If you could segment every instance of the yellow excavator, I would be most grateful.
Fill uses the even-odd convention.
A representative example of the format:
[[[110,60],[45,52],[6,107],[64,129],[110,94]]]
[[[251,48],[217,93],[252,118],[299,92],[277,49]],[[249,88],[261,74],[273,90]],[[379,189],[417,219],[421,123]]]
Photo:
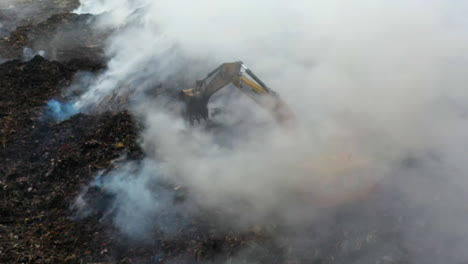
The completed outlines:
[[[295,119],[295,115],[286,103],[280,98],[278,94],[265,85],[251,70],[244,65],[242,61],[236,62],[224,63],[207,75],[204,79],[196,81],[195,88],[187,89],[180,91],[180,97],[185,103],[187,108],[186,111],[191,122],[207,119],[209,115],[207,106],[209,100],[212,95],[226,86],[231,83],[232,84],[272,114],[275,119],[281,126],[290,127],[294,125]]]

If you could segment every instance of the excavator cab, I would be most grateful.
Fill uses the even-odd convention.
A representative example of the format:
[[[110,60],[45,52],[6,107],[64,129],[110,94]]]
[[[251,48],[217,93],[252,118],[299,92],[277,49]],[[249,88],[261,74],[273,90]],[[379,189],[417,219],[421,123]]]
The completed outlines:
[[[290,126],[295,120],[295,116],[287,104],[280,98],[278,94],[265,85],[255,74],[240,61],[236,62],[224,63],[207,75],[204,79],[196,81],[195,88],[182,90],[179,95],[180,99],[186,103],[186,113],[191,123],[209,118],[209,113],[207,105],[211,96],[218,91],[231,83],[261,106],[273,114],[273,116],[281,126]]]

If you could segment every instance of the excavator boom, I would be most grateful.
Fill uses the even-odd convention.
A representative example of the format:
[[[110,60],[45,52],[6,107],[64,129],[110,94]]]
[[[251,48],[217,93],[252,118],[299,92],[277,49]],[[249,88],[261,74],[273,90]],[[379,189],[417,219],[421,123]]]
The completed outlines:
[[[286,103],[280,98],[278,94],[269,88],[249,69],[240,61],[236,62],[224,63],[210,73],[203,79],[196,82],[196,87],[190,89],[182,90],[180,95],[187,105],[187,112],[191,121],[209,118],[207,105],[211,96],[218,91],[231,83],[261,106],[273,114],[274,118],[283,126],[291,126],[295,120],[295,116]]]

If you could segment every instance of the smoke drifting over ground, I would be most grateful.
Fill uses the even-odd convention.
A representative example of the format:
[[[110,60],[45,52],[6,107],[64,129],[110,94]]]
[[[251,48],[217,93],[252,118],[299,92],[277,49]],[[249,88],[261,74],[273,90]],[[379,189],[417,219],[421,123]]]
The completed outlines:
[[[172,183],[186,186],[195,200],[205,208],[227,209],[238,217],[237,224],[279,222],[299,229],[312,223],[324,213],[321,207],[335,205],[368,195],[375,183],[385,200],[378,206],[386,206],[394,217],[405,223],[401,229],[401,244],[417,245],[405,248],[410,262],[419,263],[459,263],[468,259],[464,249],[468,244],[466,194],[468,183],[465,178],[468,136],[467,114],[468,94],[465,87],[468,81],[465,71],[468,67],[467,1],[336,1],[229,1],[110,1],[83,1],[77,12],[88,13],[110,12],[101,22],[117,30],[108,43],[109,68],[92,84],[75,106],[85,109],[94,107],[112,94],[133,94],[130,106],[143,121],[142,147],[150,158],[161,164],[157,171]],[[225,113],[215,120],[225,129],[210,131],[198,126],[191,127],[167,106],[166,98],[147,100],[142,92],[163,84],[174,91],[185,88],[221,63],[242,60],[283,97],[298,115],[299,131],[287,133],[275,126],[270,116],[247,99],[233,94]],[[128,197],[120,205],[123,211],[134,206],[139,209],[139,213],[117,217],[118,221],[133,222],[128,216],[140,217],[147,212],[154,214],[162,197],[137,198],[138,188],[145,186],[148,178],[139,174],[134,179],[138,183],[115,189],[123,182],[109,182],[117,196]],[[308,246],[307,234],[297,238]],[[153,171],[142,162],[140,171]],[[315,221],[325,228],[335,224]],[[365,259],[357,259],[354,263],[367,263]],[[125,169],[114,173],[125,174]],[[372,202],[361,202],[371,207]]]
[[[29,19],[29,18],[34,12],[39,6],[39,5],[32,3],[29,5],[24,5],[25,1],[9,0],[5,0],[0,3],[0,37],[2,37],[10,32],[15,29],[18,24],[20,25],[25,23],[25,20]]]
[[[20,26],[25,26],[31,24],[36,24],[43,21],[51,16],[51,15],[63,12],[71,11],[79,5],[79,0],[53,0],[49,1],[45,0],[37,0],[33,1],[27,0],[2,0],[0,3],[0,37],[6,36]]]

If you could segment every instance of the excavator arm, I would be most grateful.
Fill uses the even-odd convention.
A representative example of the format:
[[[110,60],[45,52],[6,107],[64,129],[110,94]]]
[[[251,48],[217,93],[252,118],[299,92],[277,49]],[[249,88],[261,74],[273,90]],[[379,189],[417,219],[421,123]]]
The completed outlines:
[[[240,61],[239,62],[227,63],[222,64],[203,79],[196,82],[196,87],[190,89],[182,90],[180,94],[181,98],[186,102],[187,108],[187,112],[191,121],[209,118],[207,105],[209,100],[212,95],[227,85],[231,83],[238,88],[245,94],[251,98],[257,103],[271,113],[281,126],[291,126],[295,120],[295,116],[286,103],[280,98],[278,94],[269,88],[249,69]]]

